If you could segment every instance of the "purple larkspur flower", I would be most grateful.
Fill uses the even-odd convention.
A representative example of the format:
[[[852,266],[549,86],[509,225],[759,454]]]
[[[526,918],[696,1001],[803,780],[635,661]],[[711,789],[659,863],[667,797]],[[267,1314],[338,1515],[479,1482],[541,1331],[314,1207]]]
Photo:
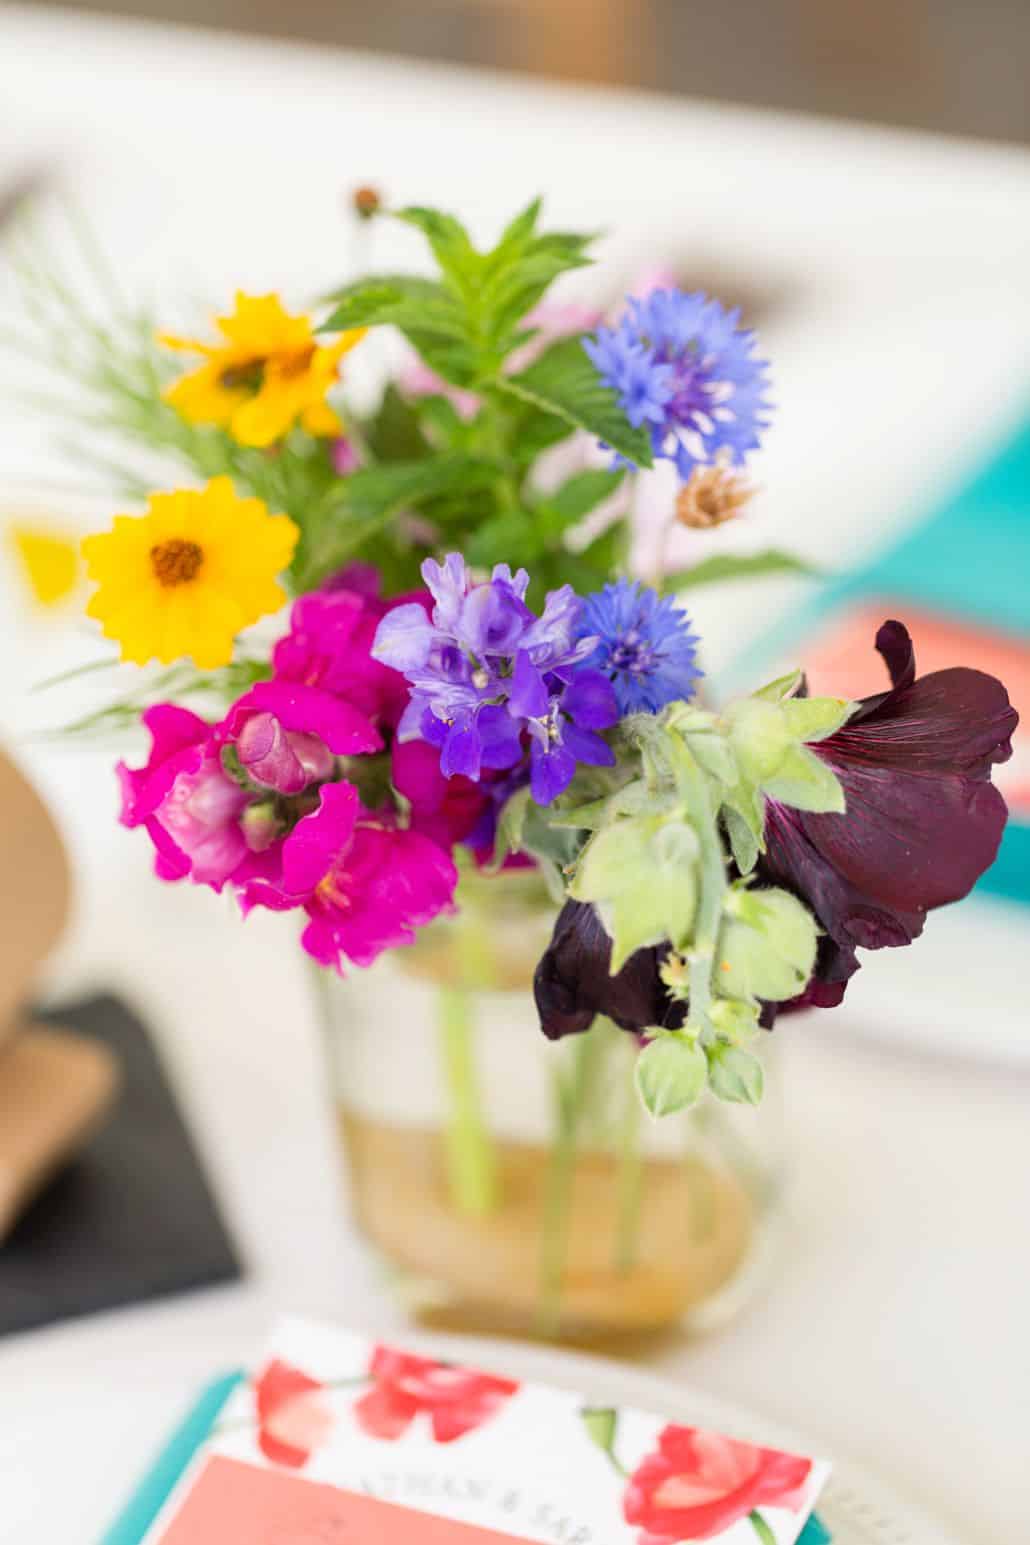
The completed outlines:
[[[855,949],[905,946],[921,934],[928,911],[964,897],[995,859],[1007,815],[1005,800],[991,782],[991,766],[1008,759],[1018,717],[1002,684],[989,674],[959,666],[917,678],[912,640],[902,623],[889,620],[877,632],[876,646],[890,670],[891,689],[865,699],[840,730],[809,748],[832,768],[844,789],[846,813],[814,814],[767,801],[765,827],[766,851],[759,863],[759,878],[794,891],[812,909],[823,932],[813,979],[800,1003],[826,1007],[841,1003],[849,978],[860,968]]]
[[[614,391],[632,427],[647,429],[655,456],[673,460],[685,481],[697,465],[710,464],[723,454],[738,466],[757,445],[768,420],[767,363],[755,356],[755,334],[739,327],[740,310],[729,311],[702,293],[660,288],[641,298],[629,298],[624,315],[615,327],[602,327],[582,344],[603,381]]]
[[[598,644],[586,663],[604,674],[612,683],[621,713],[656,712],[671,702],[691,699],[701,673],[696,663],[697,636],[691,632],[689,615],[670,597],[660,598],[656,591],[635,581],[621,579],[586,597],[579,627],[585,636],[596,636]]]
[[[431,614],[418,602],[396,607],[380,622],[373,647],[374,658],[403,673],[413,690],[398,731],[402,739],[418,735],[438,748],[444,777],[462,775],[477,782],[484,770],[507,771],[525,761],[528,741],[528,772],[534,799],[546,805],[567,788],[579,762],[612,766],[615,755],[598,731],[612,727],[619,715],[615,691],[602,672],[582,669],[582,661],[596,648],[597,638],[581,636],[582,602],[569,585],[549,593],[539,618],[526,604],[528,573],[497,564],[488,583],[474,584],[460,554],[449,554],[442,564],[427,559],[421,571],[434,602]]]

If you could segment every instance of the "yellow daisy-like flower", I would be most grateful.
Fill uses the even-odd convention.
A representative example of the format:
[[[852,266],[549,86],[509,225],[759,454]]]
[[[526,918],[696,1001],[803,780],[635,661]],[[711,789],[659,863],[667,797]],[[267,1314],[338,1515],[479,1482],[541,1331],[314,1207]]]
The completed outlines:
[[[81,545],[89,577],[99,585],[88,606],[87,613],[102,623],[105,636],[121,643],[122,658],[141,665],[154,658],[166,664],[189,655],[201,669],[214,669],[231,661],[235,636],[245,627],[282,606],[287,596],[275,578],[290,564],[300,530],[286,515],[270,515],[261,499],[238,497],[228,477],[214,478],[205,489],[151,494],[146,515],[116,515],[111,531],[86,538]]]
[[[69,536],[57,530],[30,523],[17,522],[10,528],[10,539],[29,589],[34,599],[43,607],[56,606],[71,594],[79,579],[79,542],[77,536]]]
[[[251,296],[237,291],[234,314],[216,319],[223,340],[212,344],[162,333],[158,340],[167,348],[204,355],[205,364],[168,387],[164,397],[187,421],[226,428],[241,445],[265,448],[281,438],[299,421],[303,428],[317,437],[340,434],[343,422],[325,399],[338,377],[340,360],[365,336],[366,328],[344,332],[330,345],[319,344],[307,315],[292,316],[285,311],[277,295]]]

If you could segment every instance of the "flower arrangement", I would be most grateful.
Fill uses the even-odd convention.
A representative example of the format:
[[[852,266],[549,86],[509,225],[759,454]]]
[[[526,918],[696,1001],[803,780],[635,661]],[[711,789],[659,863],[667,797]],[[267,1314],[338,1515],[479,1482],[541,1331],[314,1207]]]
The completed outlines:
[[[88,609],[126,661],[167,667],[98,718],[145,724],[152,746],[143,767],[119,766],[124,824],[147,830],[160,876],[229,891],[241,906],[298,914],[303,948],[323,968],[364,968],[461,904],[463,879],[532,864],[549,885],[557,921],[534,978],[541,1030],[550,1039],[588,1032],[599,1015],[637,1037],[636,1082],[645,1107],[657,1117],[693,1104],[706,1088],[723,1100],[756,1102],[763,1086],[753,1041],[783,1009],[839,1004],[864,950],[912,943],[931,909],[963,897],[993,860],[1007,815],[990,770],[1008,755],[1016,716],[999,681],[963,666],[920,678],[904,623],[887,620],[874,640],[891,682],[860,702],[809,697],[800,669],[721,707],[703,695],[702,649],[681,596],[715,576],[801,565],[775,552],[642,579],[630,572],[630,483],[639,470],[668,459],[682,484],[673,515],[702,530],[739,516],[749,500],[743,469],[771,422],[768,373],[752,334],[716,300],[666,286],[631,299],[610,319],[549,303],[551,284],[588,261],[589,238],[541,230],[535,202],[482,251],[455,217],[424,207],[388,213],[366,197],[362,217],[395,218],[423,233],[436,265],[435,277],[358,277],[309,315],[291,315],[276,297],[239,294],[210,341],[183,339],[126,316],[103,328],[66,316],[94,417],[120,434],[128,450],[178,459],[187,485],[152,494],[146,472],[122,469],[135,509],[83,544],[94,593]],[[347,371],[385,328],[401,333],[411,354],[367,413],[347,405]],[[249,627],[290,598],[289,618],[270,648]],[[566,470],[556,487],[540,483],[540,458],[563,444]]]

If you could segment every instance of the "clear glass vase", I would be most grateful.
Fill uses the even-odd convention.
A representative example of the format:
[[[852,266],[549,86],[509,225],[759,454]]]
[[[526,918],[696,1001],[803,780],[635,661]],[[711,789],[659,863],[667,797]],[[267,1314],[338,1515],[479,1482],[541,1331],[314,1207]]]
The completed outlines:
[[[460,914],[424,929],[415,946],[386,955],[370,971],[322,979],[334,1093],[357,1223],[391,1271],[409,1308],[423,1322],[439,1328],[543,1337],[597,1346],[685,1324],[698,1330],[720,1321],[738,1306],[766,1251],[779,1178],[782,1120],[775,1069],[767,1064],[767,1092],[761,1107],[730,1107],[707,1097],[693,1111],[652,1123],[639,1106],[632,1077],[637,1040],[606,1022],[554,1046],[540,1034],[531,989],[533,969],[549,938],[555,911],[535,871],[463,880]]]

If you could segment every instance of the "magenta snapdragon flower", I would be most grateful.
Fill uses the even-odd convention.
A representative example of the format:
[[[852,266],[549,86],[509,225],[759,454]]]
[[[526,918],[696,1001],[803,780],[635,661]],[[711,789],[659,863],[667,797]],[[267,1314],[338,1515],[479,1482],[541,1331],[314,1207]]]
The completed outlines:
[[[448,778],[441,772],[439,750],[424,741],[416,739],[408,741],[394,740],[391,757],[391,781],[396,792],[410,804],[409,823],[411,829],[429,837],[449,851],[456,844],[475,841],[488,811],[493,811],[490,784],[477,783],[460,775]]]
[[[278,875],[273,879],[257,879],[244,886],[240,898],[246,912],[258,905],[282,912],[301,907],[309,917],[300,942],[318,964],[341,970],[344,958],[359,966],[368,966],[386,949],[412,943],[417,929],[451,907],[458,876],[456,866],[442,847],[422,834],[381,823],[361,806],[357,790],[345,780],[321,786],[318,808],[302,818],[281,845]]]
[[[319,963],[340,969],[344,960],[369,965],[382,950],[411,942],[416,929],[449,907],[458,875],[449,852],[481,823],[490,795],[467,780],[443,778],[438,751],[423,742],[399,743],[394,732],[409,699],[406,680],[370,654],[375,628],[391,607],[378,596],[378,576],[362,573],[360,590],[338,588],[305,596],[293,606],[289,631],[273,650],[273,678],[253,685],[216,725],[174,705],[158,705],[143,715],[153,741],[148,763],[137,771],[120,764],[124,824],[145,827],[157,850],[157,873],[166,880],[186,879],[235,891],[246,911],[257,906],[307,912],[303,945]],[[407,829],[402,828],[389,793],[390,782],[405,804]],[[357,783],[372,791],[364,805]],[[366,756],[370,778],[358,776]],[[390,768],[382,755],[392,743]]]
[[[346,572],[347,587],[316,591],[298,598],[291,610],[289,631],[275,646],[272,658],[274,679],[315,688],[360,710],[378,726],[396,727],[408,703],[408,687],[402,676],[372,655],[372,644],[380,621],[391,611],[412,601],[404,595],[389,603],[381,599],[365,565],[355,573]]]
[[[215,728],[194,713],[169,703],[147,708],[142,719],[151,736],[151,750],[145,767],[133,770],[121,761],[116,768],[122,797],[121,823],[130,828],[145,827],[156,849],[155,868],[160,878],[171,881],[188,877],[219,890],[232,879],[250,854],[241,823],[249,798],[223,769]]]

